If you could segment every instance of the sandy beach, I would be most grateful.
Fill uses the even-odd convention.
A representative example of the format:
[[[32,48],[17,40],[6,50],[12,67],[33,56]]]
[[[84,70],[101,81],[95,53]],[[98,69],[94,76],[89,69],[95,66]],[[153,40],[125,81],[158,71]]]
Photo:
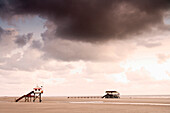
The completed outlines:
[[[24,102],[24,98],[22,101],[16,103],[14,101],[16,97],[0,97],[0,113],[114,113],[112,112],[119,113],[169,113],[170,111],[170,98],[128,98],[114,99],[110,99],[90,98],[75,98],[59,97],[43,97],[43,101],[42,103],[36,102],[35,103],[31,102]]]

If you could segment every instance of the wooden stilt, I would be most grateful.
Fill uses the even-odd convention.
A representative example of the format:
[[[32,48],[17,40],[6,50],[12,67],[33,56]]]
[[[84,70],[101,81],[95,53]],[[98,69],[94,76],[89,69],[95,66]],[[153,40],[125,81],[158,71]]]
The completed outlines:
[[[26,101],[26,96],[25,98],[25,103]]]
[[[39,95],[39,102],[43,101],[41,99],[41,92]]]
[[[35,94],[34,92],[34,94],[34,97],[33,102],[35,102],[35,97],[36,99]]]

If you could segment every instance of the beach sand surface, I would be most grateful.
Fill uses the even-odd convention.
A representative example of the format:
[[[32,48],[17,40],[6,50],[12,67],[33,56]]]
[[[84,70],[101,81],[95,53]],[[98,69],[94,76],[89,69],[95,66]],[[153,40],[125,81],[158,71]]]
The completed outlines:
[[[111,99],[91,98],[77,98],[57,97],[45,97],[41,98],[43,99],[42,103],[39,103],[38,100],[35,102],[24,102],[24,98],[23,100],[19,102],[15,102],[15,97],[0,97],[0,113],[170,113],[170,98],[129,98]]]

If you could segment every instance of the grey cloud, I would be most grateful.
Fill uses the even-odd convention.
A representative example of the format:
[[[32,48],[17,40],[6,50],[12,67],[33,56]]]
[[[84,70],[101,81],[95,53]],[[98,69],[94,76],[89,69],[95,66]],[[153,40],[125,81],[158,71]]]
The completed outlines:
[[[16,31],[11,29],[9,30],[3,29],[0,25],[0,42],[2,38],[3,33],[5,35],[11,35]]]
[[[3,31],[3,30],[0,26],[0,33],[4,32]]]
[[[15,43],[19,46],[23,46],[28,42],[29,42],[33,35],[33,33],[29,33],[25,35],[26,34],[22,35],[18,35],[17,31],[16,30],[11,28],[12,29],[4,29],[0,27],[0,40],[1,42],[3,38],[3,42],[1,43],[4,43],[6,41],[13,42],[13,39]]]
[[[65,40],[51,40],[53,41],[49,41],[45,42],[44,47],[41,49],[44,53],[44,57],[47,58],[52,58],[57,60],[68,61],[79,61],[77,60],[92,61],[108,62],[112,61],[117,62],[126,58],[129,55],[126,53],[131,53],[134,49],[130,47],[130,44],[127,48],[127,46],[125,43],[124,47],[120,47],[122,46],[118,44],[114,44],[118,46],[114,48],[113,46],[109,48],[109,46],[105,45],[101,45],[86,43],[76,42]],[[121,52],[121,54],[119,50],[123,51]]]
[[[84,41],[91,42],[100,42],[111,39],[123,39],[130,35],[135,34],[141,33],[141,31],[146,30],[146,31],[152,26],[163,23],[163,16],[164,12],[170,8],[170,1],[168,0],[109,0],[26,0],[28,1],[22,0],[0,0],[0,16],[4,18],[9,17],[15,15],[38,15],[43,18],[47,19],[53,22],[57,25],[56,33],[56,37],[72,40]]]
[[[0,45],[0,51],[1,53],[0,58],[7,55],[8,54],[13,50],[16,49],[17,46],[16,45],[14,42],[16,34],[16,31],[12,29],[7,29],[9,30],[1,28],[3,29],[3,33],[1,34]]]
[[[41,69],[42,65],[46,62],[42,60],[39,52],[35,50],[28,49],[27,51],[24,51],[23,55],[19,53],[13,55],[9,58],[5,58],[3,59],[5,63],[1,65],[0,64],[0,69],[7,70],[12,70],[16,71],[16,70],[31,71],[29,72],[34,71],[38,69]]]
[[[43,45],[42,42],[41,42],[38,40],[33,40],[32,43],[31,47],[38,49],[41,49]]]
[[[3,29],[0,25],[0,39],[3,34],[7,35],[11,35],[15,33],[16,31],[13,29]]]
[[[105,54],[99,53],[100,49],[101,48],[96,48],[98,47],[97,45],[95,46],[87,43],[75,42],[70,41],[66,40],[54,40],[46,42],[45,41],[44,47],[41,49],[46,53],[44,57],[49,58],[53,58],[58,60],[69,61],[84,60],[88,61],[89,60],[98,60],[111,59],[106,55],[105,57]]]
[[[15,43],[19,46],[25,46],[23,45],[27,44],[28,41],[32,38],[33,34],[34,33],[29,33],[26,35],[20,35],[16,36],[16,38]]]
[[[1,36],[4,31],[0,26],[0,39],[1,41]]]
[[[144,40],[139,40],[137,41],[137,45],[142,46],[149,48],[151,48],[163,45],[159,42],[157,42],[146,40],[142,39]]]
[[[41,66],[39,65],[43,64],[43,62],[40,57],[41,57],[41,53],[38,51],[28,47],[22,48],[18,48],[22,46],[23,46],[31,39],[33,34],[31,33],[29,33],[25,35],[18,35],[16,30],[14,29],[5,29],[1,28],[3,29],[3,33],[1,34],[0,47],[0,69],[5,70],[22,70],[31,71],[35,69],[39,69]]]

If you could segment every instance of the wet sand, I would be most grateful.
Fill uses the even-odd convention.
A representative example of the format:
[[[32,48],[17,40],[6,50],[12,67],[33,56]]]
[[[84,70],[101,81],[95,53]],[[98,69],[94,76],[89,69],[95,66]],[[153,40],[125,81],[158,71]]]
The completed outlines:
[[[35,103],[31,102],[24,102],[24,98],[21,102],[13,102],[15,101],[15,97],[0,97],[0,113],[114,113],[163,113],[170,113],[170,98],[128,98],[114,99],[110,99],[90,98],[69,98],[69,99],[65,97],[43,97],[43,101],[42,103],[36,102]]]

